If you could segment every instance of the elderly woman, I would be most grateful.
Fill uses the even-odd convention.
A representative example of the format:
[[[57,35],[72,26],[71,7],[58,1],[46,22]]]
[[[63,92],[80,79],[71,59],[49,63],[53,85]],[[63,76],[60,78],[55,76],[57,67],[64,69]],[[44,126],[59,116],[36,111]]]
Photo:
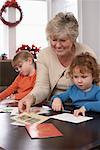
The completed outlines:
[[[83,52],[89,52],[92,56],[96,57],[96,56],[92,49],[85,45],[81,44],[76,41],[77,38],[79,33],[78,30],[78,23],[76,19],[72,13],[64,13],[60,12],[62,13],[58,13],[52,20],[48,22],[46,29],[47,37],[50,46],[41,51],[38,56],[37,65],[37,77],[35,86],[33,90],[19,102],[19,109],[22,113],[25,109],[28,113],[32,104],[37,104],[41,102],[46,99],[48,99],[53,95],[60,93],[65,90],[70,86],[72,85],[72,83],[68,75],[66,78],[66,74],[68,74],[69,67],[74,57],[79,54]],[[24,104],[26,106],[24,110],[23,109]]]

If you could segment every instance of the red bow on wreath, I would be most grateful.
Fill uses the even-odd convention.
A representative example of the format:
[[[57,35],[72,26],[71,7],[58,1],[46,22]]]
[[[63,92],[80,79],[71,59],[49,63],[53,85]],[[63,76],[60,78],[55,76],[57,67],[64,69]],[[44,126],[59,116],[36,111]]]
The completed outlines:
[[[4,24],[9,26],[10,27],[11,27],[15,26],[20,23],[23,17],[23,14],[21,9],[17,2],[14,0],[10,0],[12,1],[6,1],[4,5],[2,7],[0,11],[0,18],[1,20]],[[9,8],[12,7],[18,9],[20,13],[20,17],[19,20],[18,20],[15,22],[9,22],[4,19],[2,15],[3,13],[4,11],[5,13],[5,10],[8,6]]]

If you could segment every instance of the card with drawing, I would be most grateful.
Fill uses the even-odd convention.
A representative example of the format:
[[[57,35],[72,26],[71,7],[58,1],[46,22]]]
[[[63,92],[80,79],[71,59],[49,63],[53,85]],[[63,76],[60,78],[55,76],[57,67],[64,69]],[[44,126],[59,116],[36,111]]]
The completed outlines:
[[[35,124],[33,123],[37,124],[41,123],[49,119],[48,117],[40,115],[33,113],[29,113],[23,112],[25,113],[22,113],[13,117],[10,118],[13,120],[21,123],[28,124]]]

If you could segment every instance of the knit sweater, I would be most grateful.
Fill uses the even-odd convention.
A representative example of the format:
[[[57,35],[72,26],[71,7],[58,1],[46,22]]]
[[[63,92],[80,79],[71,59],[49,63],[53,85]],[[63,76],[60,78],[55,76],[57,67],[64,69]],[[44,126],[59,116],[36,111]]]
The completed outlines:
[[[66,101],[70,98],[72,101],[72,105],[73,105],[79,108],[79,107],[84,106],[87,111],[93,111],[100,112],[100,86],[93,85],[91,89],[92,90],[86,91],[82,90],[77,87],[76,85],[72,85],[69,89],[62,93],[57,95],[54,95],[52,98],[52,100],[55,98],[59,97],[63,103],[64,102]]]

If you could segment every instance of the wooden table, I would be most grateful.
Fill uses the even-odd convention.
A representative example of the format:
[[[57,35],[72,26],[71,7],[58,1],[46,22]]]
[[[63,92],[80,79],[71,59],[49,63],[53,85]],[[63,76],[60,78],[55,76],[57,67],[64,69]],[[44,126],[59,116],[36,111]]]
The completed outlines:
[[[94,116],[94,119],[78,124],[71,123],[67,122],[59,121],[54,119],[50,119],[46,122],[50,122],[54,124],[63,134],[63,136],[61,137],[56,137],[44,139],[31,139],[26,130],[25,127],[15,126],[11,125],[10,122],[11,122],[9,113],[0,113],[0,147],[2,147],[7,150],[86,150],[94,148],[92,149],[94,150],[99,144],[100,146],[100,116],[99,112],[98,114],[91,113],[90,116]],[[95,149],[97,150],[100,149],[99,147]]]

